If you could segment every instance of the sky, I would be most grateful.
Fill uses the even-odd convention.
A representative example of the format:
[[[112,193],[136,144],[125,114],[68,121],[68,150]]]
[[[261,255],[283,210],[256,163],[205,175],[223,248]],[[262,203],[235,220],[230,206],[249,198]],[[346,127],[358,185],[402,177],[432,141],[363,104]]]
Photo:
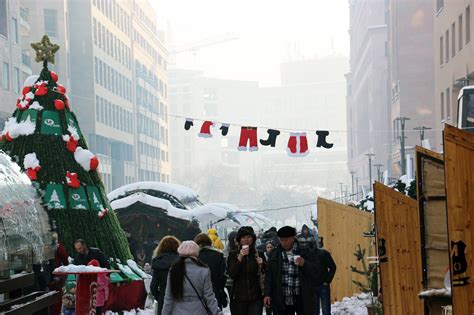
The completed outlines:
[[[186,52],[175,55],[175,67],[202,70],[206,76],[228,79],[258,81],[261,86],[280,86],[279,68],[282,61],[305,59],[336,54],[349,55],[349,9],[347,0],[193,0],[153,0],[152,4],[158,13],[158,24],[161,29],[167,30],[168,47],[182,47],[205,41],[223,39],[229,34],[237,35],[238,39],[202,48],[195,53]]]

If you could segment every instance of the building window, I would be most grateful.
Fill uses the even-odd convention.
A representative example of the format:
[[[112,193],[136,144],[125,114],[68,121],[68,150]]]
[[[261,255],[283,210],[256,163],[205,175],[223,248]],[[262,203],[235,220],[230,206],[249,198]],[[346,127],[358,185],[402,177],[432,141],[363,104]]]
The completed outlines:
[[[444,6],[444,0],[436,0],[436,12],[439,12]]]
[[[459,50],[461,50],[463,46],[463,20],[462,13],[459,17],[458,23],[459,35],[458,41],[459,43]]]
[[[444,92],[441,92],[440,97],[441,105],[440,103],[441,113],[441,122],[444,122],[445,118],[445,114],[444,101]]]
[[[2,87],[7,90],[9,89],[9,84],[10,86],[9,79],[9,64],[5,62],[3,62],[2,82]]]
[[[451,47],[451,56],[454,57],[456,53],[455,38],[456,37],[455,34],[456,34],[455,29],[455,23],[453,23],[451,27],[451,31],[452,37],[451,35],[452,40]]]
[[[451,99],[450,88],[447,88],[446,91],[446,119],[450,119],[451,117]]]
[[[57,35],[58,27],[57,14],[57,10],[51,9],[44,9],[44,28],[45,32],[47,35],[56,37],[58,34]]]
[[[7,0],[0,0],[0,35],[3,35],[4,37],[8,37],[7,28],[8,19],[7,18]]]
[[[18,25],[17,20],[16,18],[12,18],[12,24],[11,29],[12,33],[12,37],[14,41],[14,43],[18,44],[19,42],[19,38]]]
[[[442,65],[444,60],[443,55],[443,50],[444,52],[443,45],[443,36],[441,36],[440,39],[440,65]]]
[[[466,23],[466,43],[467,45],[470,41],[470,7],[469,5],[466,9],[465,15]]]
[[[446,63],[450,62],[449,61],[449,28],[447,31],[446,29],[445,42],[446,48],[445,46],[446,52]]]
[[[13,72],[14,77],[14,81],[13,86],[15,90],[16,93],[19,93],[20,91],[21,86],[20,85],[20,71],[18,67],[14,67],[14,74]]]

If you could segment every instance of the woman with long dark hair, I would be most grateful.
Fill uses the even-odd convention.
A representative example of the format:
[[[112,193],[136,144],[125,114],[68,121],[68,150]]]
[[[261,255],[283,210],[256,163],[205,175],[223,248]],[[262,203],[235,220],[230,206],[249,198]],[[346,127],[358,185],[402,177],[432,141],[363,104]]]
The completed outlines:
[[[164,301],[164,306],[162,312],[163,315],[186,315],[190,314],[197,315],[205,315],[209,314],[216,315],[224,315],[218,306],[213,290],[209,268],[196,257],[198,257],[200,248],[194,241],[184,241],[178,248],[179,260],[170,268]]]
[[[228,261],[228,274],[233,280],[233,286],[231,290],[231,297],[230,307],[232,315],[261,315],[263,310],[262,281],[264,265],[264,256],[257,251],[255,243],[256,239],[256,235],[251,227],[242,227],[238,230],[236,238],[239,248],[229,253]]]
[[[150,288],[152,294],[158,303],[157,314],[161,315],[164,302],[165,290],[166,289],[168,273],[170,268],[179,258],[177,250],[180,244],[179,240],[173,236],[165,236],[160,242],[154,251],[153,255],[152,264],[153,273]]]

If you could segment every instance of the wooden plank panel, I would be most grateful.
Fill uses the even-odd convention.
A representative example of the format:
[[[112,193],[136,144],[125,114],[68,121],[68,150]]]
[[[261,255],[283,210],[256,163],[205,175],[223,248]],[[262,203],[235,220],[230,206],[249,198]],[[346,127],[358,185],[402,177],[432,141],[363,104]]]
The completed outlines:
[[[423,314],[423,303],[418,297],[418,293],[422,291],[422,275],[420,245],[420,224],[417,201],[379,183],[374,184],[376,211],[375,218],[379,260],[382,286],[384,315],[412,314],[416,315]]]
[[[435,289],[444,288],[444,278],[446,269],[449,265],[449,254],[447,230],[447,223],[446,200],[444,168],[444,157],[440,154],[417,146],[416,152],[417,168],[417,190],[421,224],[421,244],[423,285],[425,289]]]
[[[474,285],[472,281],[473,252],[472,249],[474,233],[472,231],[471,221],[474,217],[474,135],[446,124],[444,132],[444,145],[447,203],[448,225],[448,235],[450,250],[450,269],[452,284],[453,314],[470,314],[474,313]]]
[[[342,298],[347,297],[359,292],[357,286],[352,283],[352,280],[360,281],[364,283],[365,279],[360,275],[351,272],[351,265],[360,268],[360,264],[354,256],[358,244],[366,250],[367,256],[375,256],[375,249],[371,244],[371,238],[364,237],[363,233],[369,231],[373,222],[373,215],[367,212],[322,198],[318,198],[317,204],[318,208],[318,228],[319,236],[324,238],[324,248],[330,252],[337,265],[337,271],[334,279],[331,285],[331,297],[333,301],[340,301]]]

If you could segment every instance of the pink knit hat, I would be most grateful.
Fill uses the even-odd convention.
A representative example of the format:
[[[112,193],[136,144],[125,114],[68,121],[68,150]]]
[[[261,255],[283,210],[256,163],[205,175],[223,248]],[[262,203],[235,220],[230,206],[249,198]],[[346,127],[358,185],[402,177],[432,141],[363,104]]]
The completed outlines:
[[[179,256],[184,257],[197,257],[199,253],[200,248],[199,247],[194,241],[183,241],[178,248],[178,252]]]

